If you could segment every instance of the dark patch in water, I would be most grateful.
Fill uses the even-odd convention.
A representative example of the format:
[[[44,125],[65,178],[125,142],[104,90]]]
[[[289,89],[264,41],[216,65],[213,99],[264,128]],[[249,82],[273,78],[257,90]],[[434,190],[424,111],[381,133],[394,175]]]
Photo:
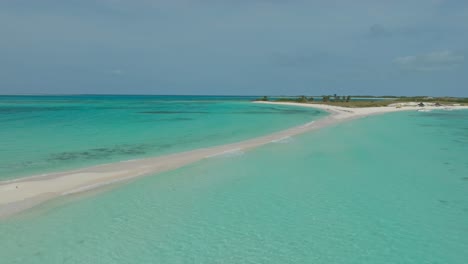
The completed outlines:
[[[265,111],[243,111],[239,112],[233,112],[230,114],[276,114],[279,112]]]
[[[77,110],[81,108],[73,107],[0,107],[0,114],[4,114],[8,115],[8,114],[29,113],[33,113],[47,111],[56,111],[73,110]]]
[[[140,112],[138,113],[147,114],[206,114],[210,112],[202,111],[143,111],[145,112]]]
[[[447,203],[448,205],[448,201],[444,200],[439,200],[441,199],[437,200],[442,204],[446,205]]]
[[[157,120],[164,121],[186,121],[195,120],[191,118],[168,118],[166,119],[159,119]]]
[[[92,149],[85,151],[69,152],[65,152],[54,154],[50,156],[49,161],[65,161],[81,159],[101,159],[106,158],[110,156],[121,155],[138,155],[145,154],[150,147],[151,146],[142,144],[140,145],[126,145],[118,146],[110,148],[100,148]]]
[[[465,181],[468,181],[468,177],[462,177],[461,179]]]
[[[419,124],[420,127],[439,127],[437,125],[427,124]]]
[[[173,146],[172,144],[161,144],[163,145],[158,145],[158,149],[162,149],[169,148]]]

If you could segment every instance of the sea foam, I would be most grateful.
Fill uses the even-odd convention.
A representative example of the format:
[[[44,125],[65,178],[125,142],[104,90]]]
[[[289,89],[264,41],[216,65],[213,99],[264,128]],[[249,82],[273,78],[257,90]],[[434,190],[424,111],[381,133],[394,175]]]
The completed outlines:
[[[272,140],[271,143],[273,143],[286,144],[294,141],[294,138],[293,138],[289,136],[285,136],[287,137],[283,137],[275,140]]]
[[[246,153],[239,148],[235,148],[237,149],[233,149],[227,150],[222,152],[207,156],[207,158],[219,157],[224,158],[234,157],[241,156]]]

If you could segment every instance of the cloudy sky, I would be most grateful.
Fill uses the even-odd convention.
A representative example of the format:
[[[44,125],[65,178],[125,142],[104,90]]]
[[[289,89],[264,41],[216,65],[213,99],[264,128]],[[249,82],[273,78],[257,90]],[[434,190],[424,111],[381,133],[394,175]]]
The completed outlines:
[[[292,95],[313,94],[436,95],[468,96],[468,1],[464,0],[322,0],[66,0],[0,0],[0,94],[38,93],[187,94],[288,94]]]

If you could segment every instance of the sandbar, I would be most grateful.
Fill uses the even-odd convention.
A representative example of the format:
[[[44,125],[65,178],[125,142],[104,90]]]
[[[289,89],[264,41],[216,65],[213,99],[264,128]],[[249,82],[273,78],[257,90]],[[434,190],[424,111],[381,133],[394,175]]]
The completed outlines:
[[[235,151],[243,151],[310,131],[337,124],[342,122],[372,115],[399,111],[418,110],[417,106],[410,104],[398,108],[394,106],[381,107],[349,108],[320,104],[310,104],[279,102],[257,102],[255,103],[288,105],[317,108],[331,113],[324,118],[285,130],[267,135],[235,143],[212,147],[204,148],[162,156],[106,164],[68,171],[32,176],[6,181],[0,181],[0,218],[14,214],[60,196],[73,194],[87,191],[111,184],[127,181],[144,176],[152,175],[162,172],[175,169],[200,160]],[[463,109],[468,109],[468,106],[446,106],[446,110]],[[423,109],[429,111],[442,108],[434,106],[428,106]]]

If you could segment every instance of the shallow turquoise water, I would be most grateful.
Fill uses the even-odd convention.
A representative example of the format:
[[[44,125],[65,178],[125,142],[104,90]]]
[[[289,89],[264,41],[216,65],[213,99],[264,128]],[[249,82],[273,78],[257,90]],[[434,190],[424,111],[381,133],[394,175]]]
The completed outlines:
[[[324,112],[308,108],[295,108],[280,106],[254,104],[250,103],[251,97],[178,96],[91,96],[0,96],[0,180],[5,179],[106,163],[178,152],[197,148],[224,144],[251,138],[305,123],[325,115]]]
[[[414,112],[388,114],[353,121],[293,138],[282,143],[274,143],[246,152],[211,158],[174,171],[141,179],[106,192],[58,200],[0,222],[0,255],[3,263],[374,263],[467,263],[468,257],[468,111],[422,113]]]

